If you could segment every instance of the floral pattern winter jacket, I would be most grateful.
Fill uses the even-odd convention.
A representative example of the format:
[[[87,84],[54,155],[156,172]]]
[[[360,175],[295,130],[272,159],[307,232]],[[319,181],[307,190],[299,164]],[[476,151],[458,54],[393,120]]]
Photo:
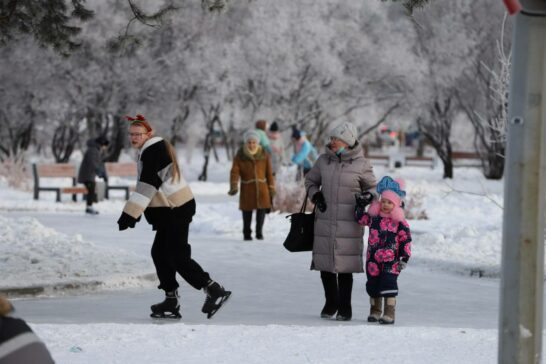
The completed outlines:
[[[389,217],[376,216],[372,216],[366,212],[354,215],[360,225],[369,226],[369,232],[366,265],[366,273],[374,278],[382,273],[400,274],[399,261],[408,262],[411,255],[411,235],[408,223],[404,220],[399,222]]]

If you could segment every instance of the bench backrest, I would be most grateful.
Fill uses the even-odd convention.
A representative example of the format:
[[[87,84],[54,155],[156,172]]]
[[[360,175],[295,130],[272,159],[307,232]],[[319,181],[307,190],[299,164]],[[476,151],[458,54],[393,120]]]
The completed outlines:
[[[137,163],[122,163],[106,162],[105,166],[108,176],[131,177],[137,177]]]
[[[38,177],[68,177],[72,178],[76,177],[76,166],[72,164],[66,163],[57,163],[55,164],[35,164],[33,169],[37,176]]]

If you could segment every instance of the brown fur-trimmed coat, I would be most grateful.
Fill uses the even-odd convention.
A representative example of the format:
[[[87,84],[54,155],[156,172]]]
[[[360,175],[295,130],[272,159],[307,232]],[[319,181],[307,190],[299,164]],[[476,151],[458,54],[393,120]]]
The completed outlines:
[[[275,184],[272,172],[271,158],[260,146],[257,154],[251,155],[244,145],[238,151],[233,161],[230,176],[230,182],[231,190],[237,190],[240,179],[240,192],[239,209],[245,211],[250,211],[256,209],[271,209],[272,194],[275,190]]]

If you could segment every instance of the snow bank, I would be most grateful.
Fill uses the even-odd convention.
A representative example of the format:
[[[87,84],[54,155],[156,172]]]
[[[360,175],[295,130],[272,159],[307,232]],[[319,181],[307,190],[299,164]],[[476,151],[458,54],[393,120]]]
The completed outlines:
[[[158,325],[120,324],[57,325],[45,324],[31,325],[38,335],[47,339],[47,345],[57,363],[124,363],[250,363],[271,364],[330,363],[382,363],[386,362],[401,363],[496,363],[497,349],[497,330],[457,329],[426,327],[384,327],[376,325],[321,327],[285,326],[272,325],[262,326],[185,325],[181,323]]]
[[[69,236],[42,225],[35,218],[8,218],[0,215],[0,261],[2,268],[0,290],[7,290],[20,287],[33,287],[39,291],[45,289],[77,288],[83,286],[94,286],[111,287],[141,284],[143,280],[150,280],[154,271],[150,264],[149,258],[119,249],[103,247],[83,240],[81,235]]]

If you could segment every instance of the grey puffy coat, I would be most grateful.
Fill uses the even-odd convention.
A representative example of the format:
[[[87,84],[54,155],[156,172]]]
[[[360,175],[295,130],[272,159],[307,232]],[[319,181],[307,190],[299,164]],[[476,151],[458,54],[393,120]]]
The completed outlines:
[[[316,210],[314,233],[314,242],[311,269],[336,273],[352,273],[363,272],[363,229],[356,221],[354,216],[355,200],[354,194],[373,188],[376,184],[376,180],[371,163],[363,155],[361,146],[357,144],[355,148],[339,156],[327,148],[325,153],[321,155],[305,178],[305,186],[311,197],[321,189],[328,207],[324,213]]]
[[[103,178],[107,178],[105,167],[100,151],[100,145],[96,141],[96,139],[91,139],[87,141],[87,149],[85,153],[79,169],[78,178],[78,183],[94,182],[96,176]]]

